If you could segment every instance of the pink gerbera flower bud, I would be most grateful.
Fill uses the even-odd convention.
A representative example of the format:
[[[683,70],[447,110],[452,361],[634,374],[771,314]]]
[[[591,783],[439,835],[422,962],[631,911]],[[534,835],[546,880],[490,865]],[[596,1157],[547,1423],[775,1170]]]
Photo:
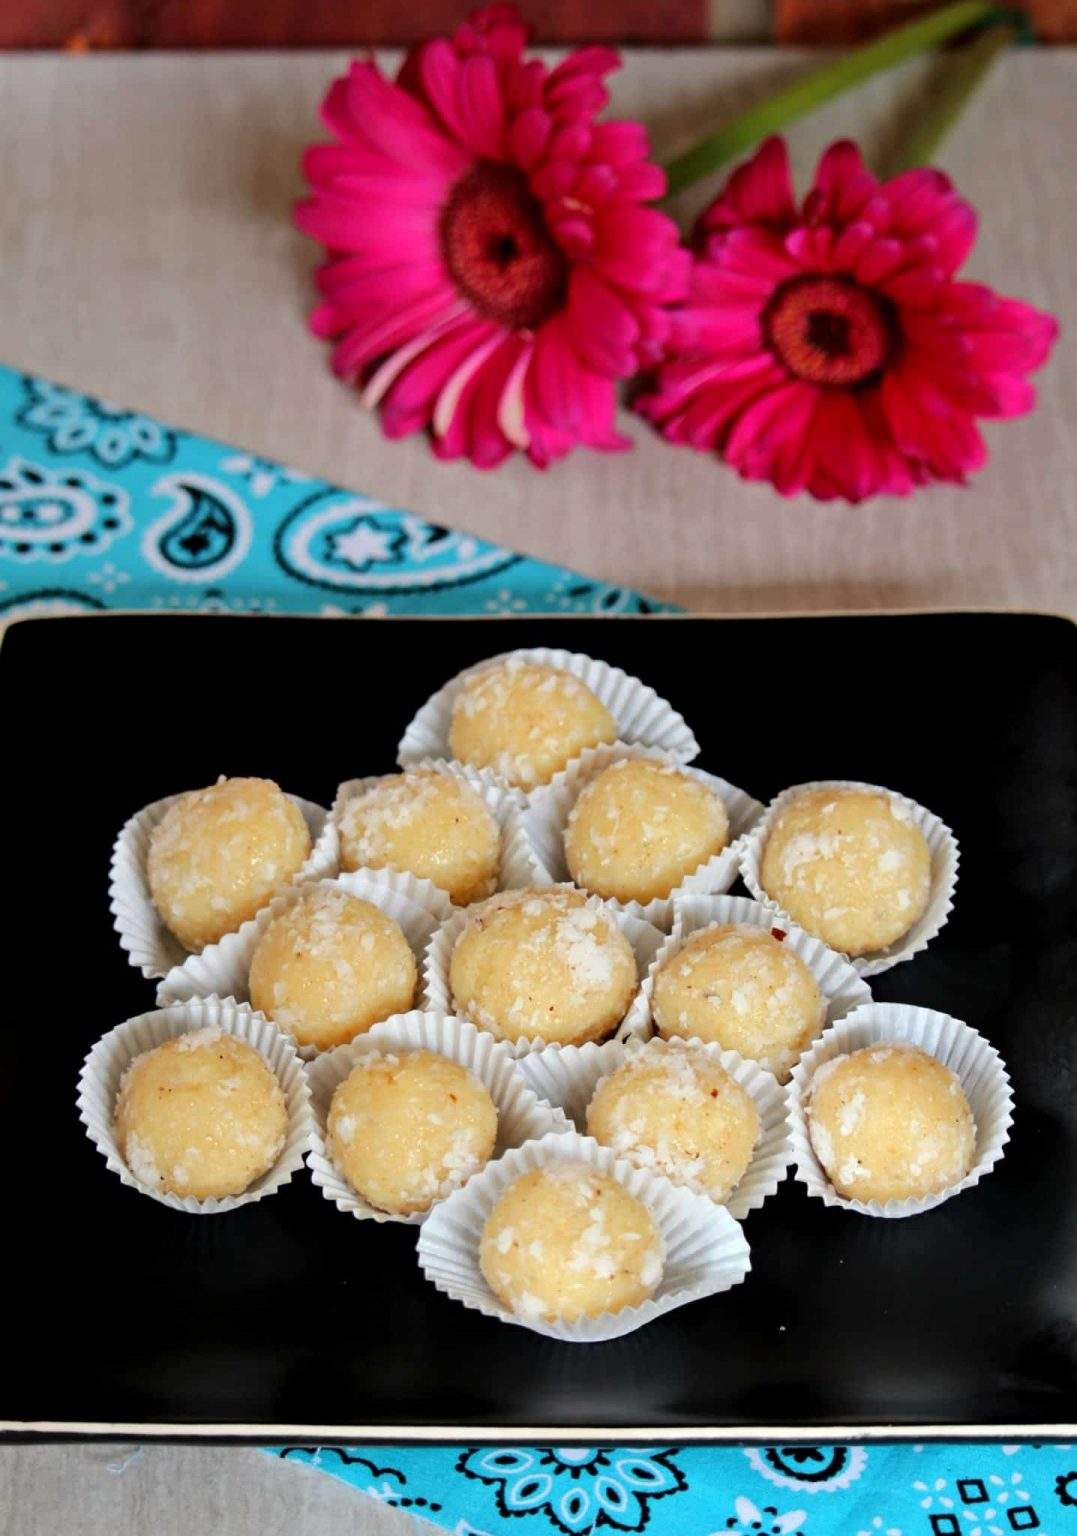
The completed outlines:
[[[1025,375],[1045,362],[1058,331],[1053,317],[955,276],[975,242],[976,216],[939,171],[918,168],[881,184],[868,172],[854,143],[837,142],[825,152],[802,208],[795,204],[785,143],[772,137],[730,179],[699,221],[689,298],[675,317],[668,360],[637,406],[669,440],[716,453],[747,479],[771,481],[781,493],[858,501],[877,493],[903,494],[930,481],[961,482],[987,458],[976,417],[1010,417],[1030,410],[1036,396]]]
[[[428,428],[437,454],[490,468],[518,449],[543,468],[578,443],[605,450],[629,446],[614,428],[616,382],[657,361],[668,335],[668,304],[685,293],[689,263],[672,220],[642,205],[664,193],[664,174],[649,161],[645,132],[636,122],[595,122],[608,97],[602,79],[620,63],[617,54],[598,46],[573,52],[553,70],[523,54],[527,34],[513,6],[495,5],[476,12],[449,38],[432,39],[411,51],[393,83],[371,62],[357,62],[329,90],[321,114],[336,143],[310,147],[303,164],[313,192],[295,211],[298,226],[326,246],[330,256],[317,275],[323,299],[310,319],[315,333],[334,339],[333,368],[361,386],[364,403],[380,410],[384,432],[392,438]]]

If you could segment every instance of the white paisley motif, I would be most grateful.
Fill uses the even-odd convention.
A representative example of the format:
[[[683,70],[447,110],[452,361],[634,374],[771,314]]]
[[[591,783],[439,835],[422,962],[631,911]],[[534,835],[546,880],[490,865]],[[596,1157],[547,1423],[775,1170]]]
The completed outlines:
[[[140,550],[148,564],[173,581],[206,585],[218,583],[245,559],[251,547],[253,532],[251,514],[233,490],[216,479],[186,469],[165,475],[153,485],[151,495],[172,497],[171,507],[145,529]]]
[[[51,469],[14,456],[0,470],[0,554],[20,562],[41,561],[57,564],[76,556],[97,555],[133,527],[127,492],[120,487],[102,481],[88,471],[75,468]]]
[[[841,1464],[828,1475],[816,1481],[797,1476],[794,1470],[788,1475],[766,1458],[765,1451],[755,1447],[745,1448],[744,1452],[754,1470],[775,1485],[802,1493],[832,1492],[846,1488],[860,1477],[867,1463],[867,1452],[862,1446],[828,1447],[832,1455],[840,1452]]]
[[[470,535],[442,528],[414,515],[397,511],[366,496],[320,491],[289,513],[276,533],[275,553],[284,571],[300,580],[328,588],[388,592],[435,588],[467,582],[514,565],[519,557],[503,549],[485,544]]]

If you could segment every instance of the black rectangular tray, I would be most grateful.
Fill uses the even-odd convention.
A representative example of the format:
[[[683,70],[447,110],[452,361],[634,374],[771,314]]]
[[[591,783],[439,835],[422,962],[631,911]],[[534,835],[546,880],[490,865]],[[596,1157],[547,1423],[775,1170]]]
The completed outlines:
[[[943,614],[780,619],[598,618],[373,621],[161,616],[55,619],[17,624],[1,646],[8,892],[0,1037],[0,1166],[5,1172],[2,1292],[8,1328],[0,1377],[0,1428],[7,1431],[290,1437],[526,1438],[530,1430],[640,1439],[896,1434],[1052,1435],[1073,1419],[1077,1370],[1077,639],[1069,621],[1036,615]],[[340,779],[392,768],[397,740],[415,709],[457,669],[512,646],[541,644],[587,651],[642,677],[682,711],[701,741],[700,763],[765,800],[792,782],[838,776],[887,784],[923,802],[954,826],[963,853],[954,914],[930,949],[872,982],[877,998],[929,1005],[967,1020],[991,1039],[1009,1064],[1017,1104],[1012,1139],[1002,1163],[976,1188],[911,1221],[872,1220],[822,1206],[791,1180],[746,1222],[753,1271],[741,1288],[677,1311],[621,1340],[587,1348],[557,1343],[471,1313],[435,1292],[416,1268],[414,1228],[362,1224],[337,1212],[302,1174],[276,1196],[225,1216],[194,1220],[138,1195],[110,1174],[76,1117],[76,1075],[89,1044],[120,1020],[154,1007],[154,990],[122,955],[107,907],[111,841],[127,815],[152,800],[227,773],[264,775],[327,806]]]

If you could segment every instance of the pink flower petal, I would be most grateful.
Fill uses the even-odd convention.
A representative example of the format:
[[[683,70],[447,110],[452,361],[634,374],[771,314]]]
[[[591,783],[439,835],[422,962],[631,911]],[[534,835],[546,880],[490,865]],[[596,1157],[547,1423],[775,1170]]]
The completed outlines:
[[[456,369],[487,337],[491,329],[488,323],[465,321],[431,339],[424,351],[414,360],[410,360],[389,386],[383,397],[382,426],[387,436],[399,436],[429,424],[435,401]]]
[[[527,108],[513,119],[509,132],[509,146],[513,161],[526,171],[532,168],[544,153],[552,130],[551,119],[547,113],[537,108]]]
[[[939,263],[950,276],[962,265],[975,243],[977,224],[975,211],[955,193],[949,178],[939,171],[930,169],[913,169],[883,184],[882,190],[890,207],[889,228],[905,236],[927,230],[935,240]]]
[[[783,138],[772,136],[764,141],[752,157],[733,172],[718,196],[701,216],[697,228],[700,233],[758,225],[784,229],[794,221],[796,212],[787,150]]]
[[[436,399],[431,424],[435,436],[444,436],[448,433],[465,387],[503,340],[504,332],[492,329],[490,334],[482,340],[456,368],[443,385]]]
[[[532,361],[533,344],[524,342],[517,338],[518,355],[505,381],[497,407],[497,424],[504,437],[517,448],[524,450],[530,448],[530,435],[527,430],[524,391],[526,375]]]
[[[454,308],[447,306],[440,293],[430,297],[419,299],[366,324],[355,324],[335,347],[332,357],[333,370],[342,378],[353,379],[366,366],[410,339],[417,333],[452,318]]]
[[[648,162],[639,162],[621,167],[616,173],[608,172],[606,167],[596,168],[607,174],[615,175],[616,192],[621,197],[631,201],[646,202],[662,198],[666,194],[667,180],[665,173],[660,167]],[[584,184],[587,190],[581,189],[581,195],[588,196],[593,183],[589,181]]]
[[[456,403],[451,419],[443,432],[439,433],[436,415],[434,429],[437,439],[434,452],[440,457],[455,458],[466,455],[478,469],[495,468],[512,452],[514,445],[501,430],[498,420],[498,406],[503,390],[517,360],[520,345],[514,336],[500,336],[493,347],[483,353],[479,365],[471,371]]]
[[[623,377],[634,372],[633,348],[640,334],[640,327],[629,306],[621,296],[585,268],[579,268],[572,275],[567,313],[568,329],[576,355],[590,368],[613,377]]]
[[[424,107],[399,86],[384,79],[373,64],[354,62],[351,67],[346,84],[348,108],[353,133],[357,138],[399,165],[436,171],[451,177],[460,174],[468,163],[468,156],[441,132]]]
[[[552,84],[559,84],[583,74],[602,77],[621,68],[621,56],[614,50],[605,46],[595,45],[578,49],[566,57],[552,72],[550,78]]]
[[[477,56],[466,60],[461,68],[458,85],[458,105],[464,143],[479,156],[499,161],[505,153],[505,112],[495,64],[489,57]]]
[[[632,121],[620,121],[614,120],[595,124],[592,131],[590,155],[593,160],[615,166],[647,159],[649,151],[647,132],[642,124]]]
[[[923,397],[922,384],[918,387],[917,377],[900,364],[888,372],[882,383],[882,403],[896,444],[905,455],[922,463],[935,479],[962,483],[968,472],[981,466],[986,456],[986,450],[969,414],[961,409],[941,410],[939,397],[927,402]]]
[[[818,164],[813,184],[804,205],[804,215],[810,222],[821,221],[843,223],[852,222],[878,189],[878,182],[865,168],[858,146],[848,139],[834,143],[825,151]]]

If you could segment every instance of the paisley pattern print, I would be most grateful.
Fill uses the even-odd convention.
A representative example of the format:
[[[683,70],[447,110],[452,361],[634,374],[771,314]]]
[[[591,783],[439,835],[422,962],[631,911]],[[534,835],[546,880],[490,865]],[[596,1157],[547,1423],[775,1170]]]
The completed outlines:
[[[13,455],[0,470],[0,557],[24,563],[41,562],[56,564],[89,554],[98,555],[133,527],[125,489],[102,481],[85,469],[51,469]]]
[[[152,418],[43,380],[0,369],[0,467],[0,552],[0,618],[19,615],[39,591],[59,584],[41,581],[41,567],[63,561],[65,600],[81,607],[242,612],[293,612],[367,615],[422,613],[648,612],[667,607],[614,584],[593,581],[288,469],[271,459],[166,427]]]
[[[754,1469],[779,1487],[813,1491],[829,1491],[847,1487],[861,1475],[867,1460],[867,1454],[863,1447],[794,1445],[748,1448],[745,1453]]]
[[[176,434],[150,417],[115,406],[101,399],[73,391],[39,378],[28,376],[22,380],[26,398],[15,419],[18,423],[43,435],[51,452],[57,456],[83,452],[110,469],[121,468],[137,458],[166,464],[176,452]]]
[[[146,528],[141,544],[142,556],[150,566],[172,580],[203,584],[216,582],[240,565],[249,554],[253,533],[252,516],[237,495],[223,484],[199,473],[180,471],[162,478],[152,487],[152,495],[170,497],[169,509]]]
[[[1077,1448],[1071,1445],[882,1444],[812,1445],[639,1447],[451,1446],[277,1447],[268,1453],[313,1464],[374,1498],[418,1513],[460,1536],[499,1536],[511,1528],[520,1536],[610,1536],[647,1531],[649,1536],[1010,1536],[1027,1530],[1037,1536],[1066,1536],[1077,1529]]]
[[[457,1463],[458,1472],[495,1490],[495,1502],[502,1517],[535,1515],[564,1536],[580,1536],[602,1525],[619,1532],[641,1532],[650,1520],[650,1501],[684,1490],[686,1484],[672,1450],[656,1451],[640,1448],[537,1447],[533,1448],[487,1448],[462,1451]]]
[[[519,558],[508,552],[409,514],[397,512],[365,497],[334,491],[321,491],[300,503],[279,526],[273,549],[283,571],[298,580],[337,590],[384,592],[428,589],[466,584],[504,571]]]

